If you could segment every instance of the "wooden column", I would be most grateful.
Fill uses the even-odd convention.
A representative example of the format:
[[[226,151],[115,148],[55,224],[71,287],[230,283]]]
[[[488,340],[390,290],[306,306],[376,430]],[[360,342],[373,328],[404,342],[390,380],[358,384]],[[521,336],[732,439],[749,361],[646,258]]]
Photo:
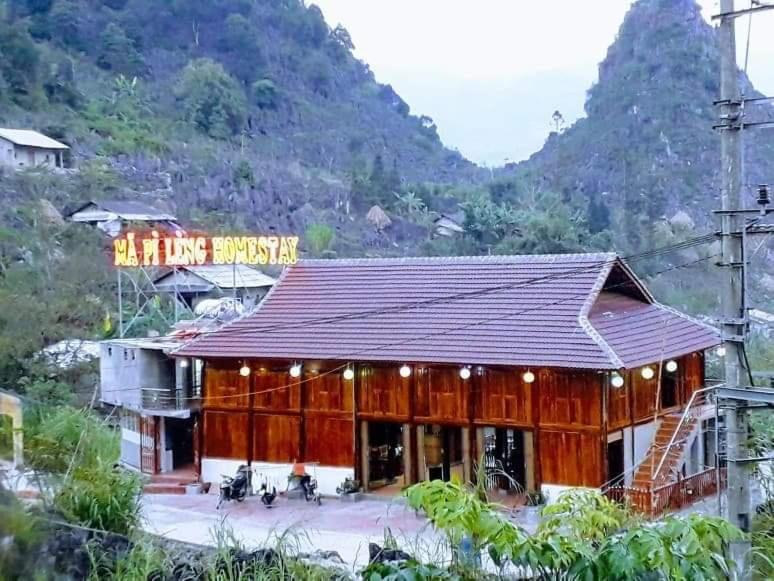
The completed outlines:
[[[526,467],[525,474],[525,485],[528,493],[536,490],[535,469],[534,436],[532,431],[523,431],[524,445],[524,455]]]
[[[425,481],[426,477],[426,470],[424,444],[424,424],[416,425],[417,453],[417,459],[416,463],[417,469],[417,482]]]
[[[470,435],[473,430],[469,427],[462,427],[461,429],[463,466],[463,478],[464,482],[472,482],[473,470],[473,465],[470,441]]]
[[[364,491],[368,491],[370,478],[369,453],[369,446],[368,425],[368,421],[360,421],[360,459],[361,485]]]
[[[403,457],[404,480],[404,484],[408,485],[414,483],[413,472],[412,468],[414,463],[414,456],[412,448],[412,423],[404,423],[402,433]]]

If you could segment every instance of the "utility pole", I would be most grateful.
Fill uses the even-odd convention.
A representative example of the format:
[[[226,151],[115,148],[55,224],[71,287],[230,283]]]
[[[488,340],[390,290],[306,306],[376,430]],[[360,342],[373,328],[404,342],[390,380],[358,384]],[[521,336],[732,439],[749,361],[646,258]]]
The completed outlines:
[[[736,211],[741,210],[742,161],[743,157],[742,130],[742,107],[736,60],[735,17],[721,17],[719,28],[720,59],[721,203],[721,264],[728,272],[722,291],[722,337],[725,348],[724,368],[725,384],[730,387],[743,387],[742,371],[744,365],[745,304],[743,238],[744,216]],[[726,451],[728,476],[727,509],[729,521],[747,533],[750,529],[750,487],[749,476],[744,464],[734,461],[743,457],[747,434],[747,408],[736,401],[730,401],[725,414],[727,444]],[[734,0],[720,0],[720,14],[732,15],[734,11]]]

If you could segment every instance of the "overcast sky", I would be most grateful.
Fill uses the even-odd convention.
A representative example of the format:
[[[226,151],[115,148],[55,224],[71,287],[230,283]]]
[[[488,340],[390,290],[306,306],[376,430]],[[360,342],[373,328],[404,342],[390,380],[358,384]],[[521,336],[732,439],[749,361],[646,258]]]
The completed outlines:
[[[320,6],[330,26],[342,23],[351,33],[358,57],[368,63],[379,81],[391,84],[417,114],[427,114],[435,119],[443,141],[476,162],[500,166],[507,160],[521,160],[540,148],[548,132],[552,111],[559,109],[569,123],[582,115],[585,92],[596,79],[597,67],[612,42],[632,0],[549,0],[308,0]],[[774,11],[757,15],[753,21],[749,74],[758,89],[774,95],[774,21]],[[747,19],[741,19],[737,32],[740,54],[746,42]],[[717,12],[717,0],[700,0],[706,18]],[[746,0],[737,0],[738,7],[746,5]]]

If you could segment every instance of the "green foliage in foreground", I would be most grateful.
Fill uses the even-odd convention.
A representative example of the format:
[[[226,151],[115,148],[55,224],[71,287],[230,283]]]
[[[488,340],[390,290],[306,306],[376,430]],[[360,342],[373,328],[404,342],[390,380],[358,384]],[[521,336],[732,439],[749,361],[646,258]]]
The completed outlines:
[[[555,504],[546,508],[536,534],[530,535],[509,520],[475,491],[455,482],[430,481],[414,485],[405,492],[411,507],[424,512],[436,528],[446,534],[452,547],[459,547],[463,538],[470,539],[476,553],[485,552],[502,569],[511,566],[528,567],[541,579],[601,579],[618,580],[648,578],[685,580],[726,578],[731,564],[726,555],[729,542],[741,538],[742,533],[722,519],[695,515],[685,518],[669,517],[657,523],[645,523],[595,491],[573,490],[562,494]],[[462,560],[460,552],[456,550],[452,568]]]
[[[30,466],[49,475],[55,483],[49,492],[53,505],[68,521],[92,528],[128,535],[139,524],[140,518],[139,496],[142,488],[140,477],[134,473],[116,468],[120,452],[118,435],[102,421],[89,411],[65,407],[59,407],[44,413],[27,437],[28,444],[26,453]]]

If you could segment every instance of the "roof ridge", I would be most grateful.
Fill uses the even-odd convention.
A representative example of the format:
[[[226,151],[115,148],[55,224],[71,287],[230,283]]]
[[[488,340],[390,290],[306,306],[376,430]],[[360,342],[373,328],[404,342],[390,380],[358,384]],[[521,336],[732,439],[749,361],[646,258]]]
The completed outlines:
[[[609,261],[618,258],[618,253],[612,252],[578,253],[532,254],[482,255],[450,256],[416,256],[394,257],[370,257],[318,259],[303,258],[296,264],[302,266],[311,266],[332,265],[389,263],[398,265],[412,263],[435,263],[442,264],[446,263],[481,262],[493,262],[491,263],[558,261],[562,259],[598,258],[605,261]]]
[[[578,317],[579,324],[589,337],[593,341],[598,345],[616,368],[623,368],[624,364],[621,358],[597,330],[588,318],[590,312],[597,300],[615,264],[612,262],[601,269],[597,279],[580,309]]]

